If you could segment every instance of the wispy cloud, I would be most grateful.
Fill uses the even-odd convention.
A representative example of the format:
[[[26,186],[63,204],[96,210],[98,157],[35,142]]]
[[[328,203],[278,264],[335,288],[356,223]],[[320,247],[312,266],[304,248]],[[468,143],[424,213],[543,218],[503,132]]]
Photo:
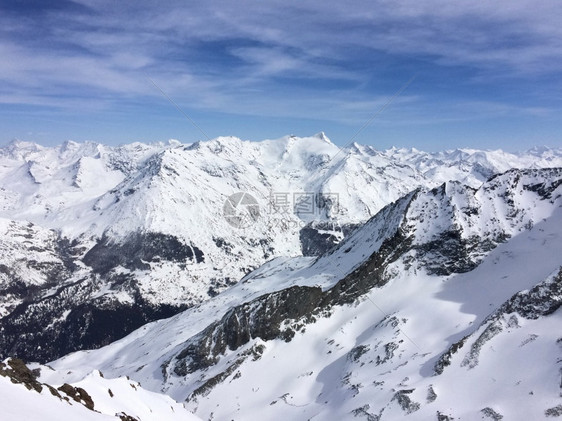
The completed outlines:
[[[181,105],[202,110],[248,115],[309,116],[322,120],[354,124],[374,109],[421,67],[428,72],[416,81],[420,89],[400,99],[421,112],[428,102],[448,93],[443,85],[427,86],[424,81],[442,72],[450,85],[477,84],[493,91],[476,98],[471,91],[458,104],[483,103],[534,110],[539,116],[553,104],[513,104],[508,97],[492,98],[495,93],[506,92],[513,81],[528,87],[525,95],[532,96],[533,86],[545,78],[562,90],[562,82],[558,77],[562,69],[562,8],[558,1],[515,0],[500,2],[399,1],[389,0],[327,3],[317,0],[295,3],[277,1],[149,2],[124,2],[79,0],[52,3],[31,9],[9,0],[0,7],[0,80],[0,104],[28,104],[57,107],[113,107],[123,98],[141,103],[163,100],[147,79],[148,75]],[[439,95],[429,95],[432,89],[441,90]]]

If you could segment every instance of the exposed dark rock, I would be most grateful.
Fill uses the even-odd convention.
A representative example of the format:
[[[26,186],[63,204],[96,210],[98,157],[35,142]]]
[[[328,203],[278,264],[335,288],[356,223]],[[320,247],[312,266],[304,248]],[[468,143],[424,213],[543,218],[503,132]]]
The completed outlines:
[[[222,382],[236,371],[246,359],[250,358],[254,361],[260,359],[266,347],[262,344],[260,345],[255,345],[244,351],[239,353],[234,361],[228,364],[227,368],[221,371],[221,372],[214,376],[205,380],[202,385],[193,391],[186,399],[186,401],[190,401],[200,396],[206,396],[214,387]],[[233,375],[233,379],[238,379],[241,375],[240,371]]]
[[[325,223],[310,223],[301,229],[299,234],[300,238],[302,253],[305,256],[319,256],[329,251],[329,250],[340,242],[341,238],[330,232],[337,231],[341,232],[341,237],[346,237],[359,226],[355,224],[346,224],[342,225],[324,222]]]
[[[150,269],[148,262],[163,260],[178,262],[190,260],[200,263],[204,261],[203,252],[195,246],[186,244],[174,236],[160,233],[138,233],[129,235],[124,241],[118,243],[105,236],[84,256],[83,262],[92,268],[96,273],[105,274],[115,267],[120,266],[133,270],[137,269],[144,270]]]
[[[304,256],[317,256],[325,253],[338,242],[339,238],[330,233],[322,233],[317,229],[307,226],[300,230],[300,239],[302,252]]]
[[[398,343],[393,342],[389,342],[384,345],[384,350],[385,354],[383,358],[377,355],[376,364],[377,365],[383,364],[390,360],[394,357],[394,351],[398,349],[399,347]]]
[[[91,411],[95,411],[95,404],[90,394],[84,389],[80,387],[76,387],[66,383],[56,389],[52,386],[48,384],[38,382],[39,370],[30,370],[22,360],[14,358],[10,358],[5,362],[0,362],[0,376],[8,377],[14,384],[22,384],[29,390],[41,393],[45,387],[49,390],[52,396],[70,402],[70,400],[74,401],[82,405]],[[125,421],[138,421],[137,418],[130,416],[123,412],[114,415]],[[111,397],[114,396],[112,391],[108,388],[108,392]]]
[[[429,403],[433,402],[437,399],[437,395],[432,385],[431,384],[428,388],[427,398],[426,399],[427,403]]]
[[[391,278],[387,272],[388,265],[408,252],[413,252],[417,263],[432,274],[443,275],[468,271],[476,267],[484,254],[509,237],[501,230],[492,232],[487,238],[474,237],[466,238],[459,226],[455,224],[425,244],[415,244],[415,231],[411,231],[405,219],[395,232],[390,232],[378,250],[355,270],[327,291],[311,287],[294,287],[261,296],[250,302],[232,308],[218,321],[213,323],[186,342],[181,352],[169,362],[173,374],[182,376],[211,367],[229,350],[234,351],[257,338],[264,340],[280,339],[289,340],[306,324],[329,312],[332,306],[348,304],[375,287],[384,285]],[[302,247],[309,254],[325,253],[328,257],[335,250],[326,244],[335,240],[319,234],[320,226],[308,226],[301,233],[301,240],[308,243]],[[115,249],[108,241],[105,245],[114,254],[123,248],[129,262],[137,261],[135,256],[142,255],[141,264],[157,257],[150,247],[144,249],[138,245],[139,240],[132,238],[131,245]],[[521,175],[515,172],[508,177],[507,186],[503,186],[503,179],[486,187],[490,191],[503,188],[502,194],[508,206],[514,206],[509,190],[517,185]],[[450,362],[451,356],[462,347],[467,338],[463,338],[442,355],[435,367],[435,372],[440,373]],[[401,214],[407,214],[408,205],[420,194],[418,190],[400,201],[402,205],[392,204],[383,211],[390,216],[394,210],[399,209]],[[445,206],[447,189],[444,185],[431,192],[437,198],[443,198]],[[469,217],[480,215],[477,207],[469,207],[459,210]],[[386,359],[392,358],[396,344],[390,343],[385,346]],[[173,251],[165,258],[173,259],[177,257],[175,245],[164,249]],[[224,239],[216,238],[214,243],[219,247],[229,248]],[[91,263],[101,272],[108,269],[94,261],[100,259],[92,259]],[[484,342],[485,335],[476,344],[475,353]],[[192,258],[193,254],[180,254],[181,258]],[[254,247],[267,247],[266,243],[256,243]],[[209,294],[216,294],[218,290],[210,289]],[[110,261],[109,268],[118,263]],[[496,331],[490,326],[488,333]],[[84,259],[89,263],[91,255]],[[166,365],[163,370],[168,373]]]
[[[119,265],[129,269],[150,269],[151,263],[166,260],[176,262],[204,262],[202,250],[173,236],[159,233],[136,233],[117,243],[106,236],[88,252],[80,244],[56,237],[44,247],[52,251],[60,261],[49,265],[30,258],[28,265],[46,274],[47,282],[41,287],[31,286],[8,266],[0,266],[0,275],[10,279],[0,286],[0,296],[11,295],[24,301],[10,309],[11,313],[0,320],[0,357],[12,355],[43,362],[82,348],[97,348],[122,337],[146,322],[176,314],[189,306],[157,306],[142,298],[133,275],[119,275],[111,270]],[[388,265],[408,252],[413,262],[433,274],[442,275],[472,270],[486,252],[509,237],[499,229],[485,238],[475,237],[467,238],[456,223],[425,244],[414,243],[416,232],[410,230],[406,219],[395,232],[390,232],[380,248],[353,272],[326,292],[316,288],[298,287],[265,295],[231,310],[218,321],[187,342],[174,367],[176,373],[185,373],[214,364],[227,349],[234,350],[257,338],[290,340],[304,325],[329,312],[332,306],[349,304],[368,291],[389,281]],[[492,178],[484,190],[491,192],[496,190],[513,210],[508,217],[517,217],[512,191],[515,187],[535,192],[545,200],[551,200],[555,189],[562,183],[562,169],[513,171]],[[333,226],[312,225],[304,228],[300,235],[305,254],[334,253],[335,236],[319,232]],[[561,305],[555,300],[543,300],[543,291],[536,290],[533,300],[522,297],[512,303],[524,317],[530,318],[552,313]],[[378,217],[382,219],[394,212],[404,216],[408,207],[420,192],[416,191],[385,208]],[[135,304],[121,303],[109,298],[91,298],[102,286],[127,293]],[[237,281],[239,273],[228,278],[212,281],[208,291],[211,297]],[[434,370],[439,374],[450,361],[451,355],[463,346],[465,338],[452,346],[439,360]],[[249,246],[262,248],[265,256],[273,252],[267,239],[248,240]],[[96,273],[72,278],[81,259]],[[448,208],[446,184],[430,192]],[[545,179],[542,183],[522,186],[520,180],[527,173]],[[476,217],[480,214],[477,206],[469,205],[458,214]],[[33,238],[33,225],[21,228],[19,235],[27,241]],[[214,239],[216,246],[230,252],[232,247],[224,238],[218,237]],[[153,163],[155,174],[165,169],[157,158]],[[353,227],[340,227],[345,237]],[[345,250],[351,250],[350,244],[342,244]]]
[[[208,297],[213,297],[217,295],[229,287],[234,285],[238,282],[237,278],[226,276],[221,277],[223,278],[216,278],[214,277],[209,279],[210,285],[206,293],[210,296]]]
[[[123,412],[121,412],[116,414],[116,416],[122,421],[139,421],[139,419],[135,417],[129,415]]]
[[[532,191],[538,194],[542,199],[547,200],[552,198],[552,194],[562,183],[562,169],[558,168],[552,168],[550,169],[544,169],[540,170],[534,169],[526,170],[529,172],[534,173],[538,175],[539,172],[544,175],[547,181],[540,183],[529,185],[524,185],[523,187],[525,190]]]
[[[390,279],[386,276],[385,271],[387,266],[395,261],[405,253],[411,246],[412,238],[408,237],[402,229],[398,229],[392,236],[384,240],[379,250],[372,255],[362,264],[325,293],[326,297],[326,304],[337,305],[349,304],[355,301],[359,297],[369,291],[374,287],[385,285]]]
[[[485,329],[482,333],[473,343],[469,352],[462,361],[461,366],[468,366],[468,368],[473,368],[477,366],[480,352],[484,344],[489,341],[503,331],[502,325],[494,323],[490,323]]]
[[[46,253],[56,257],[58,259],[45,262],[39,262],[31,258],[25,261],[27,267],[40,273],[44,279],[44,283],[40,286],[29,283],[18,271],[5,265],[0,265],[0,285],[0,297],[11,297],[12,301],[22,300],[27,301],[33,300],[40,296],[43,290],[55,287],[68,279],[77,266],[74,261],[79,251],[75,242],[70,242],[66,239],[56,236],[53,232],[53,236],[40,248],[34,246],[30,246],[30,251],[37,253]],[[11,234],[15,237],[28,235],[33,236],[35,232],[32,230],[33,224],[31,224],[26,228],[17,227],[13,229],[21,230]],[[22,229],[28,229],[30,234],[21,234]]]
[[[545,416],[550,417],[561,417],[562,415],[562,405],[558,405],[556,406],[545,410]]]
[[[219,237],[213,237],[213,240],[216,246],[222,250],[227,254],[231,254],[234,246],[223,238]]]
[[[310,314],[315,310],[323,298],[321,289],[317,287],[299,287],[295,286],[278,292],[264,295],[252,301],[233,308],[226,313],[221,320],[212,324],[196,336],[190,339],[186,348],[176,356],[177,361],[174,370],[177,375],[184,376],[197,370],[206,368],[216,363],[221,355],[228,349],[235,350],[255,338],[270,340],[278,338],[291,339],[294,334],[293,330],[288,327],[282,327],[282,323],[288,319],[295,320]]]
[[[460,340],[452,344],[439,358],[435,365],[434,369],[434,373],[437,375],[442,374],[445,368],[451,364],[451,360],[454,354],[455,354],[463,347],[465,342],[466,342],[470,335],[467,335]]]
[[[217,385],[224,381],[228,377],[235,372],[245,359],[242,358],[237,360],[223,371],[211,378],[205,381],[205,383],[196,389],[186,400],[191,400],[196,398],[199,396],[205,396]]]
[[[452,420],[456,419],[449,415],[446,415],[444,414],[439,411],[437,411],[437,421],[454,421]]]
[[[431,241],[422,245],[414,247],[418,252],[417,258],[422,260],[428,273],[440,276],[446,276],[455,273],[462,273],[472,271],[479,263],[474,257],[472,252],[476,249],[482,249],[481,239],[477,238],[467,239],[463,238],[460,230],[442,232],[438,237]]]
[[[21,359],[13,358],[9,358],[6,363],[0,361],[0,375],[9,378],[13,383],[22,384],[29,390],[34,390],[39,393],[43,390],[43,385],[37,381],[37,374],[30,370]]]
[[[308,323],[313,322],[317,316],[327,313],[331,306],[351,303],[375,286],[385,284],[388,280],[384,275],[385,264],[395,261],[410,244],[399,229],[394,236],[385,240],[377,253],[375,253],[364,263],[330,289],[324,292],[318,287],[295,286],[279,291],[267,294],[231,309],[218,321],[212,324],[189,340],[184,348],[175,358],[173,370],[176,375],[183,376],[209,367],[217,363],[221,356],[227,349],[234,350],[254,339],[271,340],[279,338],[287,341],[291,340],[300,325],[299,320]]]
[[[174,237],[160,234],[138,234],[128,238],[128,243],[119,245],[109,244],[107,239],[103,240],[89,252],[76,240],[70,241],[54,231],[43,231],[44,242],[33,241],[38,229],[32,224],[27,225],[14,222],[10,226],[10,233],[16,248],[18,237],[30,245],[30,257],[23,262],[43,280],[38,284],[23,278],[21,273],[6,265],[0,266],[0,299],[9,313],[0,319],[0,358],[12,356],[34,361],[45,362],[84,348],[97,348],[119,339],[147,322],[174,315],[188,307],[189,303],[180,306],[154,305],[141,294],[135,278],[131,275],[109,271],[115,263],[131,267],[149,267],[148,262],[161,259],[202,261],[203,257],[199,249],[183,244]],[[126,293],[131,299],[121,303],[110,295],[94,298],[101,288]],[[99,270],[98,274],[85,271],[77,262],[85,255],[85,260]]]
[[[87,408],[94,411],[94,403],[91,397],[83,388],[77,387],[72,386],[66,383],[65,383],[57,389],[64,393],[69,397],[75,401],[82,404]]]
[[[203,255],[199,248],[181,243],[176,237],[152,233],[131,235],[123,244],[113,244],[105,237],[88,252],[76,240],[70,241],[54,233],[47,235],[48,241],[36,252],[50,257],[45,264],[30,258],[26,263],[43,277],[43,283],[38,285],[30,283],[6,265],[0,267],[0,297],[8,297],[14,303],[8,315],[0,319],[0,358],[12,356],[34,361],[45,362],[83,348],[98,348],[119,339],[144,324],[160,318],[170,317],[187,308],[189,303],[178,306],[152,304],[141,293],[133,275],[111,271],[117,264],[130,268],[150,268],[149,262],[164,260],[182,262],[188,259],[198,262],[203,261]],[[33,238],[34,225],[24,226],[14,223],[12,227],[13,235]],[[99,290],[108,288],[114,291],[123,292],[131,298],[122,302],[110,295],[94,298]],[[85,254],[84,261],[92,266],[96,274],[84,272],[76,263]],[[82,270],[83,276],[75,276]]]
[[[501,332],[504,328],[517,326],[517,320],[513,318],[514,314],[529,320],[534,320],[552,314],[562,306],[562,266],[558,273],[550,279],[540,283],[527,291],[522,291],[515,294],[482,322],[478,329],[483,328],[483,331],[473,343],[469,352],[463,360],[461,365],[472,368],[478,364],[478,356],[483,345]],[[435,375],[441,374],[446,366],[450,365],[451,357],[461,349],[474,333],[466,336],[459,341],[450,346],[448,350],[439,358],[434,368]]]
[[[493,421],[498,421],[502,419],[503,419],[503,415],[497,412],[493,409],[489,407],[486,407],[480,411],[482,414],[488,418],[495,420]]]
[[[396,400],[402,409],[408,414],[416,411],[420,409],[421,405],[419,403],[412,401],[409,395],[416,389],[409,389],[407,390],[401,390],[396,392],[391,400],[392,401]]]
[[[360,357],[369,351],[369,346],[367,345],[362,345],[354,347],[348,354],[347,357],[349,361],[356,362],[360,359]]]
[[[516,313],[526,319],[534,320],[540,317],[550,315],[560,308],[562,304],[562,267],[558,274],[549,282],[544,282],[537,285],[528,291],[520,292],[516,294],[501,307],[498,312],[507,314]]]
[[[538,338],[538,335],[534,334],[532,334],[528,336],[527,339],[523,340],[521,344],[520,343],[520,347],[522,347],[534,341]]]
[[[355,409],[350,412],[355,416],[353,417],[360,417],[367,420],[368,421],[379,421],[381,417],[380,418],[380,414],[377,415],[369,412],[370,408],[370,407],[369,403],[363,406]]]
[[[5,358],[10,355],[25,359],[46,362],[83,348],[98,348],[108,344],[124,336],[143,325],[151,321],[171,316],[186,308],[163,305],[157,306],[143,301],[140,297],[132,304],[101,298],[91,301],[87,300],[90,283],[86,282],[69,286],[43,300],[36,302],[23,302],[10,314],[1,320],[2,334],[0,338],[0,358]],[[64,318],[59,315],[68,312]],[[72,309],[69,313],[67,309]]]

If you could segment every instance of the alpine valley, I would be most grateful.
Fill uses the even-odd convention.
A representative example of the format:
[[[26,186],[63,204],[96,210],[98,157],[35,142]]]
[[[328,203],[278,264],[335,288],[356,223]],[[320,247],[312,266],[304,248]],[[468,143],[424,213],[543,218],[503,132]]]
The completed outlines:
[[[0,394],[13,419],[33,418],[32,408],[52,408],[54,419],[90,419],[161,420],[189,419],[396,420],[540,420],[562,416],[562,149],[537,148],[521,153],[461,149],[435,153],[395,148],[384,151],[356,144],[342,150],[322,134],[253,142],[227,137],[186,145],[176,141],[111,147],[99,144],[67,142],[53,149],[18,140],[0,149],[0,357]]]

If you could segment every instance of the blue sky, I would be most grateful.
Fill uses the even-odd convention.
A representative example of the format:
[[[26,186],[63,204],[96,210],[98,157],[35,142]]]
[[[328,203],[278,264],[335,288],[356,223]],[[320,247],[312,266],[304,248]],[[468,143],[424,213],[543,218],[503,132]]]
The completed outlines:
[[[354,140],[382,149],[394,146],[433,150],[461,147],[521,150],[537,145],[562,147],[562,5],[558,0],[532,1],[353,1],[205,1],[124,2],[84,0],[55,2],[2,0],[0,7],[0,145],[16,138],[53,146],[67,140],[91,140],[110,144],[175,139],[188,143],[206,138],[151,84],[151,79],[210,137],[232,135],[253,141],[291,134],[304,136],[323,131],[337,144],[344,145],[414,74],[417,79]]]

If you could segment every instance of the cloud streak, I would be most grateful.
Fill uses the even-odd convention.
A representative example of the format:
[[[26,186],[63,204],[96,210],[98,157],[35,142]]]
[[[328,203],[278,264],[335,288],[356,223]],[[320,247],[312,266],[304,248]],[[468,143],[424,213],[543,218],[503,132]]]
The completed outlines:
[[[242,1],[182,2],[124,2],[79,0],[33,9],[22,8],[19,2],[6,1],[0,12],[0,80],[0,103],[74,108],[82,101],[85,107],[113,107],[122,100],[151,104],[163,100],[147,79],[148,75],[182,106],[204,111],[258,116],[275,115],[298,118],[304,114],[322,120],[353,124],[366,115],[422,67],[417,93],[409,95],[409,107],[426,107],[429,100],[449,101],[447,90],[456,84],[465,86],[458,103],[504,103],[506,108],[549,109],[559,107],[557,103],[514,105],[508,94],[509,84],[518,83],[527,101],[532,101],[534,85],[548,79],[554,90],[562,88],[558,75],[562,69],[562,9],[557,1],[547,0],[539,4],[526,0],[498,2],[394,1],[386,0],[328,4],[315,0],[299,3]],[[492,92],[477,97],[465,87],[472,84]],[[431,78],[442,79],[431,85]]]

